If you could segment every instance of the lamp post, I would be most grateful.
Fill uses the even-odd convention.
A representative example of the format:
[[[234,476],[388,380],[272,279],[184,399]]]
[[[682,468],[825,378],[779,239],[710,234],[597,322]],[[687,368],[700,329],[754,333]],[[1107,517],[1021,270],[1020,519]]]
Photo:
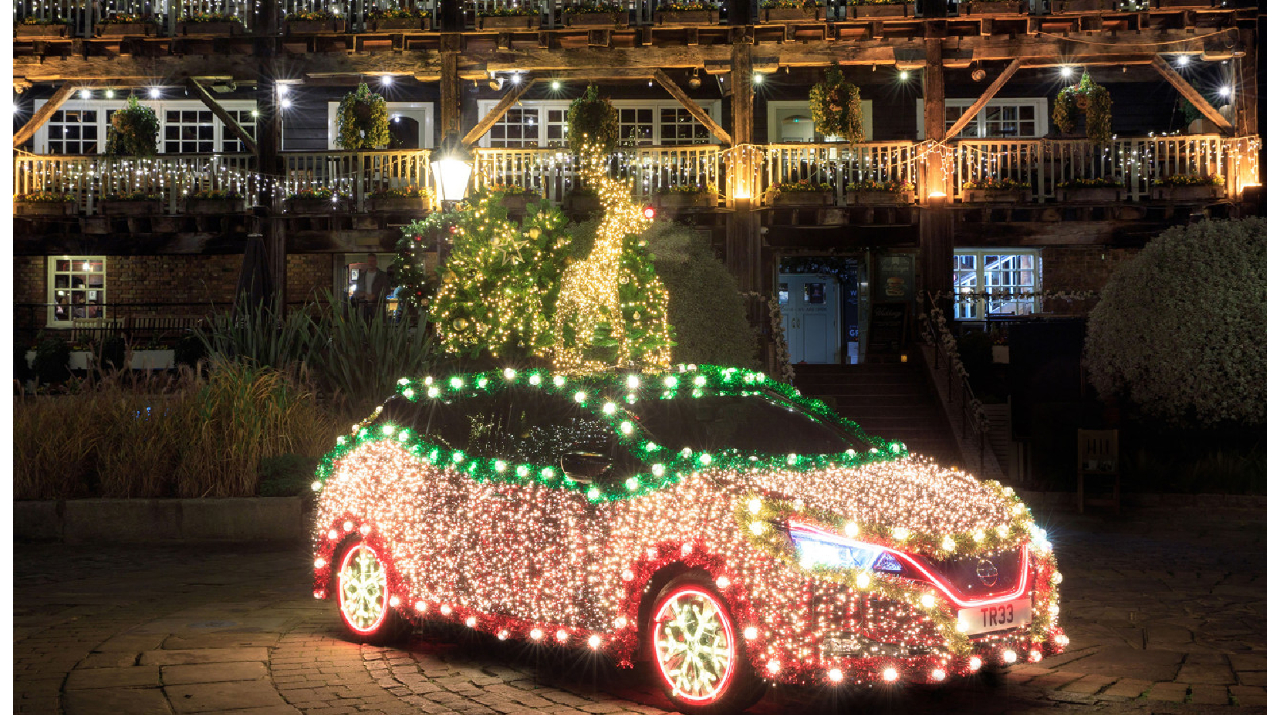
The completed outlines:
[[[465,198],[472,169],[469,153],[459,140],[456,134],[452,133],[443,138],[441,144],[431,155],[430,165],[436,186],[437,197],[442,211],[450,210]],[[438,260],[442,263],[447,256],[449,248],[447,237],[443,232],[438,238],[437,251]]]

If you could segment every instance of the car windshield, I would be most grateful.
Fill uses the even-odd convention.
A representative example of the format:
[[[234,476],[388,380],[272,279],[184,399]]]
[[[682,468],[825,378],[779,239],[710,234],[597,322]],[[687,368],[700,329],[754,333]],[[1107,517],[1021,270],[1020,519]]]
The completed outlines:
[[[687,447],[697,451],[717,451],[731,449],[767,454],[832,454],[852,448],[864,452],[870,447],[844,430],[808,414],[797,407],[758,396],[707,396],[694,398],[640,400],[630,407],[640,423],[659,444],[676,449]]]

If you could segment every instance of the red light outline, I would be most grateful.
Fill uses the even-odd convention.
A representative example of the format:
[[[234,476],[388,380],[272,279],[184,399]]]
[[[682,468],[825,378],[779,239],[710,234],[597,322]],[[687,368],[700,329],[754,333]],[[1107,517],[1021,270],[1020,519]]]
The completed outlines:
[[[376,632],[386,617],[389,611],[390,581],[389,577],[383,596],[380,616],[369,629],[363,629],[357,626],[349,619],[344,606],[345,598],[344,599],[345,589],[342,588],[341,575],[357,550],[362,547],[366,548],[375,556],[384,573],[389,575],[389,570],[378,551],[364,541],[358,541],[345,554],[338,572],[338,604],[340,614],[344,622],[352,631],[364,635],[368,635]]]
[[[926,566],[905,552],[887,546],[858,541],[800,522],[788,521],[788,529],[812,533],[848,545],[878,549],[891,553],[896,557],[904,559],[932,582],[935,587],[946,595],[948,599],[961,608],[968,608],[998,604],[1018,599],[1024,595],[1028,582],[1028,573],[1029,569],[1027,545],[1023,544],[1020,548],[1020,581],[1017,587],[1009,593],[978,600],[967,600],[955,594],[945,584],[942,579]]]
[[[652,612],[655,614],[654,627],[650,644],[659,672],[675,697],[686,701],[698,703],[712,702],[720,698],[733,678],[737,665],[738,656],[736,648],[736,638],[732,620],[721,606],[717,597],[709,590],[699,586],[688,586],[671,594]],[[688,594],[696,594],[704,596],[711,602],[728,635],[729,664],[720,682],[710,695],[699,697],[687,695],[677,690],[675,685],[667,675],[657,648],[662,623],[656,619],[656,615],[661,615],[669,604],[680,597]]]

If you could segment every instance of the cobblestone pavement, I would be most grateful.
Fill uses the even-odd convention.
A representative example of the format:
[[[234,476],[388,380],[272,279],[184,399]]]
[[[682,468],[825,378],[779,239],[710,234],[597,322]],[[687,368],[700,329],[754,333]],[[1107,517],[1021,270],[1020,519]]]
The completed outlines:
[[[362,647],[339,639],[333,604],[311,599],[309,555],[301,548],[274,551],[242,546],[129,548],[95,545],[21,544],[15,549],[14,712],[126,715],[160,713],[473,713],[655,713],[669,707],[644,671],[620,671],[602,666],[582,654],[539,651],[454,630],[417,636],[399,648]],[[1038,521],[1048,529],[1064,574],[1062,610],[1071,645],[1068,652],[1035,665],[1018,665],[1001,682],[964,681],[937,688],[892,687],[851,693],[822,689],[776,688],[752,712],[771,715],[796,712],[1007,713],[1051,712],[1166,713],[1263,712],[1266,704],[1265,511],[1234,510],[1209,512],[1147,510],[1117,520],[1037,512]]]

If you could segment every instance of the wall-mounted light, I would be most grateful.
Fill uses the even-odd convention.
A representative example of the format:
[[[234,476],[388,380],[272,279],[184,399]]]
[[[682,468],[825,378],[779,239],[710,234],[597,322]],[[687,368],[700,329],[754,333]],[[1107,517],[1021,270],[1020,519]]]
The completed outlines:
[[[151,87],[148,92],[149,97],[152,99],[159,99],[161,95],[161,89],[158,87]]]
[[[551,87],[552,91],[560,91],[562,85],[559,80],[552,80]]]
[[[88,89],[82,89],[79,94],[81,99],[89,99],[92,95],[92,91]]]
[[[696,90],[700,88],[702,84],[702,81],[698,72],[695,69],[688,79],[688,85],[691,89]]]
[[[901,70],[898,75],[899,81],[906,81],[910,79],[910,72],[907,70]]]
[[[1184,68],[1188,66],[1190,62],[1190,55],[1178,55],[1175,61],[1176,66],[1180,68]]]
[[[105,91],[105,97],[108,99],[113,99],[115,95],[115,94],[114,90],[110,89],[109,89]]]
[[[251,116],[255,119],[259,117],[259,112],[257,109],[253,109],[252,111],[251,109]]]
[[[292,100],[285,98],[280,101],[280,107],[283,109],[289,109],[292,105]]]
[[[756,84],[761,84],[763,81],[763,75],[759,73],[755,73],[753,76],[753,82]]]
[[[1231,87],[1224,85],[1219,88],[1218,91],[1219,96],[1223,98],[1230,98],[1232,91]]]
[[[512,74],[510,78],[513,86],[518,86],[521,84],[522,80],[521,74],[517,72]]]
[[[381,77],[381,82],[382,86],[387,87],[392,85],[393,81],[393,76],[388,74]]]
[[[284,97],[288,95],[290,90],[288,84],[277,84],[277,92],[279,97]]]
[[[1068,79],[1072,78],[1074,73],[1074,69],[1070,66],[1063,66],[1060,70],[1061,77]]]

